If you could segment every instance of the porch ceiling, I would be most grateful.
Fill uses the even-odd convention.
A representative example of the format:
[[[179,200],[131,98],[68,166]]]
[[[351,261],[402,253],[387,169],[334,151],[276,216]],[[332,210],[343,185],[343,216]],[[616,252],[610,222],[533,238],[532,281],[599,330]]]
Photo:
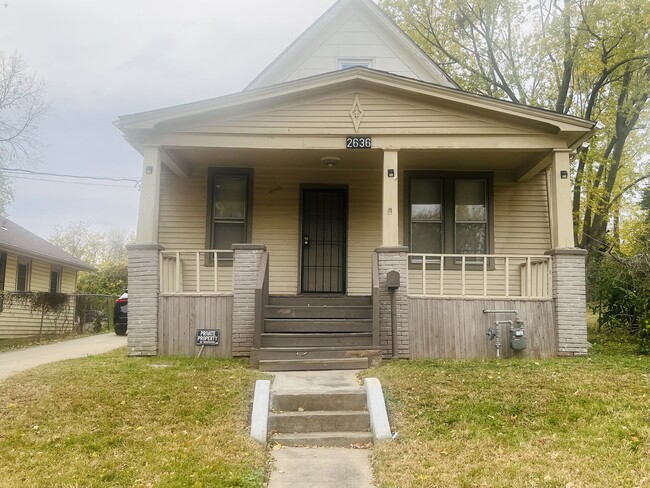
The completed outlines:
[[[317,168],[323,165],[321,158],[331,156],[341,158],[336,169],[360,169],[382,164],[384,152],[380,149],[362,150],[291,149],[247,149],[186,147],[182,148],[167,147],[166,151],[173,160],[191,170],[193,166],[203,167],[208,166],[247,166],[253,164],[267,164],[279,168],[312,167]],[[400,150],[399,155],[399,168],[415,169],[470,170],[504,170],[521,171],[540,162],[549,153],[541,151],[503,150],[462,150],[438,149],[436,150]]]

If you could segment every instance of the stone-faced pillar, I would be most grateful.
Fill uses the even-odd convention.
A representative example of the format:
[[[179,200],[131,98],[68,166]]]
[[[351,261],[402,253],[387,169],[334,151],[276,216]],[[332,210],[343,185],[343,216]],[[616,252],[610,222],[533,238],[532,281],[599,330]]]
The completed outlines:
[[[583,356],[588,353],[586,311],[586,293],[585,258],[587,251],[576,248],[559,248],[546,252],[552,256],[553,286],[553,296],[555,304],[555,321],[557,348],[557,355],[562,356]]]
[[[261,271],[260,268],[263,254],[266,250],[266,246],[257,244],[233,244],[232,248],[234,252],[233,269],[233,309],[232,352],[233,356],[249,356],[253,345],[255,325],[255,288]]]
[[[158,298],[160,286],[159,253],[163,248],[157,244],[135,244],[127,246],[128,254],[128,291],[129,295],[128,312],[128,334],[127,341],[129,356],[155,356],[158,352]]]
[[[391,297],[391,292],[386,285],[387,272],[394,271],[399,272],[401,279],[399,288],[395,290],[398,345],[398,354],[400,358],[408,358],[410,354],[407,285],[407,259],[408,248],[401,246],[383,246],[376,249],[379,270],[380,322],[380,345],[383,357],[392,357]]]

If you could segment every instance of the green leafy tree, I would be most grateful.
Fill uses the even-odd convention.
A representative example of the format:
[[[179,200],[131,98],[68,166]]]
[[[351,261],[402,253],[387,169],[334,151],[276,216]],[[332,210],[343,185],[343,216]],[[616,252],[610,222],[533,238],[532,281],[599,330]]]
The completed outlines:
[[[575,165],[573,203],[575,236],[577,244],[589,250],[597,249],[617,234],[609,232],[632,190],[650,176],[644,155],[648,155],[648,97],[650,93],[650,2],[641,0],[381,0],[380,5],[412,38],[466,90],[600,121],[605,125],[587,147],[581,149]]]
[[[127,286],[127,256],[126,245],[134,241],[134,234],[121,229],[112,229],[106,232],[92,231],[89,223],[82,221],[74,221],[63,227],[56,227],[49,241],[78,258],[99,268],[96,272],[88,273],[84,272],[80,273],[77,285],[78,291],[83,293],[120,295]]]

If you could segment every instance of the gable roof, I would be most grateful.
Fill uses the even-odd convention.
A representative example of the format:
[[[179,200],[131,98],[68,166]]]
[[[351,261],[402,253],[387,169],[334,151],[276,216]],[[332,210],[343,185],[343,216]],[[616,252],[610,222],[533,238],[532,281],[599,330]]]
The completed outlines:
[[[0,228],[0,249],[8,251],[23,256],[39,259],[45,261],[67,266],[78,270],[91,271],[95,271],[94,267],[89,265],[8,219],[2,216],[2,225]]]
[[[534,125],[554,134],[563,133],[569,148],[576,148],[590,136],[596,124],[590,121],[550,111],[474,94],[451,88],[398,76],[365,68],[351,68],[272,86],[207,100],[135,114],[121,116],[115,124],[125,134],[128,141],[139,150],[150,134],[178,130],[211,118],[218,118],[247,111],[259,111],[268,106],[295,101],[299,97],[350,87],[359,88],[373,88],[416,98],[427,104],[452,106],[457,108],[510,119],[514,123]]]
[[[416,79],[453,88],[460,88],[430,57],[371,0],[339,0],[291,44],[244,89],[249,90],[276,84],[291,80],[291,75],[323,46],[325,42],[339,32],[351,19],[356,18],[373,37],[387,48],[401,64],[405,65]],[[336,45],[336,51],[342,56],[348,57],[348,52],[355,53],[349,57],[360,58],[370,58],[376,55],[377,45],[361,46],[352,41],[343,41],[343,45]],[[329,69],[320,69],[321,73],[337,68],[333,67]],[[377,67],[389,71],[394,69]],[[358,37],[359,33],[355,32],[353,37]]]

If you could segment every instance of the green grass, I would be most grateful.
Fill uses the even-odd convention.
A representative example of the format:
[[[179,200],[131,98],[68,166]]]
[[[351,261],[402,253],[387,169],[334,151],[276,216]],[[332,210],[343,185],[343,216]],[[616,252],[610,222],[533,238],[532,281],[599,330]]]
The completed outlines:
[[[650,357],[635,355],[635,345],[628,341],[613,340],[604,336],[591,339],[594,344],[589,358],[555,359],[540,361],[519,360],[459,361],[390,361],[366,374],[380,378],[387,398],[392,429],[398,431],[398,441],[377,446],[372,456],[379,487],[635,487],[650,486]]]
[[[247,429],[251,394],[258,374],[243,362],[232,360],[149,358],[127,358],[123,349],[111,354],[53,364],[11,377],[0,383],[0,487],[93,487],[97,486],[150,487],[261,487],[265,478],[267,459],[265,452],[248,438]]]

